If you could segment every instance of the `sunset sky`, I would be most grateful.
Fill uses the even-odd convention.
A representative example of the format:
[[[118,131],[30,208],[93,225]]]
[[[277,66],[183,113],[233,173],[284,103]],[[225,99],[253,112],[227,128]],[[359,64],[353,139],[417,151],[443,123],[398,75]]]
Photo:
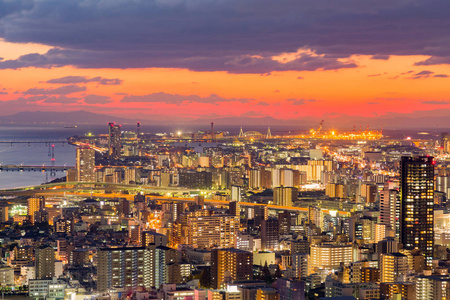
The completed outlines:
[[[350,116],[376,117],[397,114],[412,116],[449,114],[450,104],[450,2],[439,0],[422,1],[414,0],[389,1],[334,0],[308,1],[298,0],[15,0],[0,0],[0,115],[8,115],[23,111],[60,111],[83,110],[125,117],[160,120],[235,117],[272,117],[278,119],[296,119],[308,116],[323,118]]]

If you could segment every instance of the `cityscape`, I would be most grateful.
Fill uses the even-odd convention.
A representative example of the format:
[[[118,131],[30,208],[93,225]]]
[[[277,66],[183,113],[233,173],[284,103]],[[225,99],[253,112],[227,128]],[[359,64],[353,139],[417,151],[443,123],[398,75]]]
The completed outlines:
[[[0,300],[450,300],[450,17],[450,2],[436,0],[369,1],[353,0],[0,0]]]
[[[3,190],[1,208],[3,266],[0,277],[3,292],[45,299],[319,299],[401,299],[444,299],[450,291],[447,260],[448,256],[450,215],[445,202],[450,182],[447,171],[450,148],[450,133],[441,133],[438,138],[416,139],[409,137],[401,139],[385,136],[382,131],[358,130],[343,132],[327,130],[323,120],[314,128],[300,132],[277,133],[268,127],[266,132],[246,131],[242,128],[236,134],[215,130],[213,121],[208,130],[196,132],[150,133],[143,131],[137,122],[134,131],[123,131],[121,125],[111,122],[103,126],[104,133],[69,136],[66,142],[76,149],[74,166],[56,166],[53,152],[49,166],[2,165],[1,173],[62,172],[65,176],[41,185]]]

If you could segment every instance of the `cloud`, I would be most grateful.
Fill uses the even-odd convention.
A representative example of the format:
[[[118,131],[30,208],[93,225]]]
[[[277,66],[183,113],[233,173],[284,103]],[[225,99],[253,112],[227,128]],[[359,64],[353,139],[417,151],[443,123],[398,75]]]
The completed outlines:
[[[110,97],[97,95],[92,94],[90,95],[86,95],[84,98],[84,102],[87,104],[104,104],[111,103],[112,101]]]
[[[433,71],[425,70],[420,72],[419,72],[415,74],[411,77],[410,78],[410,79],[414,79],[429,78],[430,76],[431,75],[435,73]]]
[[[47,83],[58,84],[78,84],[83,83],[96,82],[102,85],[120,85],[123,81],[120,79],[116,78],[112,79],[99,77],[89,78],[88,78],[84,76],[67,76],[65,77],[48,80]]]
[[[215,94],[210,94],[212,95],[206,97],[202,97],[197,95],[186,95],[172,94],[162,92],[139,96],[132,95],[123,97],[119,102],[126,103],[154,103],[156,102],[170,104],[174,104],[178,105],[186,103],[203,103],[216,104],[222,102],[234,102],[247,103],[252,99],[230,98],[223,98]]]
[[[52,89],[52,88],[48,89],[40,88],[31,88],[24,92],[25,95],[66,95],[83,91],[87,90],[86,89],[86,87],[82,87],[75,85],[66,85],[68,86],[64,86]]]
[[[261,101],[257,103],[257,105],[266,106],[270,106],[270,103],[263,101]]]
[[[402,98],[388,97],[376,97],[375,100],[391,101],[402,101],[406,100],[406,98]]]
[[[381,104],[378,102],[367,102],[367,104],[374,105]]]
[[[432,77],[441,78],[448,78],[449,76],[450,75],[442,74],[437,74]]]
[[[0,95],[7,95],[9,93],[1,91],[0,90]]]
[[[428,101],[422,101],[422,103],[432,105],[446,105],[450,104],[450,100],[430,100]]]
[[[308,103],[309,102],[315,102],[318,100],[312,99],[306,99],[308,100],[302,99],[287,99],[286,101],[293,105],[304,105]]]

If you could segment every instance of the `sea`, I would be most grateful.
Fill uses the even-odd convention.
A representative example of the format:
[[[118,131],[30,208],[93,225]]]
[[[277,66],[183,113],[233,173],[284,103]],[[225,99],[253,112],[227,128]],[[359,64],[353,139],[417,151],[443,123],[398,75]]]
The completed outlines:
[[[53,156],[56,166],[75,166],[75,147],[67,143],[67,138],[76,135],[80,136],[88,133],[97,134],[105,134],[108,130],[107,125],[80,125],[75,128],[65,128],[60,124],[54,125],[39,126],[0,125],[0,165],[16,165],[51,166]],[[35,186],[66,176],[65,172],[57,172],[54,177],[48,172],[35,171],[11,172],[2,171],[0,175],[0,190],[21,187]],[[157,133],[209,131],[209,124],[195,126],[179,126],[175,125],[151,126],[141,125],[141,132]],[[386,131],[387,135],[401,139],[410,136],[414,138],[438,138],[438,131],[425,135],[416,131]],[[272,134],[292,134],[303,132],[308,129],[296,129],[279,126],[271,127]],[[215,126],[215,130],[228,132],[233,135],[239,134],[240,126]],[[267,132],[267,126],[246,126],[243,131],[258,131],[262,133]],[[130,125],[123,125],[122,131],[135,131],[137,127]],[[52,155],[52,145],[54,145],[54,150]]]

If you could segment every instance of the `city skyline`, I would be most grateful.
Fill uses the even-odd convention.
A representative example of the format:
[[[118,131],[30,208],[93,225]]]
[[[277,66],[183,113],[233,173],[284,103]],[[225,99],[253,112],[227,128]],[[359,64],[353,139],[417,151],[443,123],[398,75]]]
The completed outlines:
[[[324,3],[302,3],[286,0],[276,5],[270,2],[202,1],[137,1],[130,3],[123,1],[78,1],[58,2],[48,1],[0,2],[2,8],[0,31],[0,75],[3,79],[0,88],[0,115],[7,115],[22,111],[72,111],[80,109],[130,118],[162,120],[194,120],[200,118],[243,118],[269,117],[279,120],[294,120],[307,117],[344,119],[353,116],[376,118],[417,117],[442,117],[448,115],[450,100],[445,96],[449,93],[450,57],[447,48],[448,4],[435,1],[420,4],[410,0],[395,4],[385,1],[370,3],[349,0],[341,5],[329,0]]]

